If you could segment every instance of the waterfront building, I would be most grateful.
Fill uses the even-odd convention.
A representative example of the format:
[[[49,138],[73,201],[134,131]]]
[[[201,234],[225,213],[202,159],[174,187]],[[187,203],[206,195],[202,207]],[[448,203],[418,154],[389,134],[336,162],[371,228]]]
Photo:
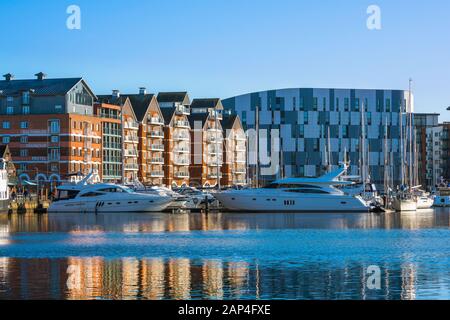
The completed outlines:
[[[223,114],[222,126],[224,137],[223,149],[224,151],[224,160],[222,170],[222,177],[221,184],[224,186],[230,186],[247,185],[247,142],[246,135],[239,117],[240,116]]]
[[[362,175],[361,163],[363,150],[372,182],[382,186],[384,182],[384,170],[387,169],[394,173],[394,185],[401,184],[401,154],[400,123],[402,123],[404,130],[409,113],[414,111],[414,96],[407,91],[394,90],[334,89],[298,88],[294,89],[273,90],[251,93],[223,100],[224,108],[240,116],[245,129],[254,129],[256,125],[255,116],[257,107],[259,111],[259,128],[266,131],[279,130],[282,154],[280,166],[284,176],[319,176],[326,171],[325,155],[330,147],[331,168],[335,170],[340,162],[347,158],[351,162],[350,175]],[[384,160],[384,139],[386,127],[388,132],[388,158],[393,159],[385,169]],[[261,175],[259,181],[266,182],[279,178],[279,173],[272,175]],[[265,152],[273,156],[271,141],[267,141],[267,150],[261,150],[260,155]],[[400,122],[400,109],[407,113]],[[366,135],[362,138],[364,130]]]
[[[414,113],[414,123],[416,138],[416,140],[418,183],[424,188],[432,188],[436,183],[437,177],[441,175],[439,168],[435,168],[436,163],[440,167],[441,157],[440,142],[441,130],[439,127],[439,114],[431,113]]]
[[[123,158],[122,150],[123,146],[122,141],[122,137],[123,133],[122,128],[122,112],[120,106],[103,103],[96,103],[94,106],[94,112],[96,116],[100,118],[101,122],[102,142],[102,177],[104,182],[116,182],[122,180],[122,164]]]
[[[97,117],[93,117],[94,111],[93,105],[96,97],[85,81],[81,78],[47,79],[45,73],[39,72],[35,79],[17,80],[10,74],[4,75],[5,80],[0,81],[0,139],[2,144],[8,144],[17,167],[18,179],[25,180],[39,180],[47,182],[58,182],[62,180],[77,180],[77,174],[87,174],[93,169],[101,170],[101,120]]]
[[[222,176],[223,154],[223,133],[221,124],[223,107],[220,99],[193,99],[191,106],[191,115],[189,118],[191,129],[191,155],[190,178],[190,185],[198,187],[213,187],[219,185]]]
[[[122,134],[122,181],[126,183],[130,183],[138,179],[138,175],[139,167],[137,153],[138,155],[139,139],[138,135],[140,127],[129,98],[125,96],[121,96],[119,90],[113,90],[112,95],[104,95],[98,96],[100,102],[116,105],[121,108]]]
[[[189,171],[191,156],[191,129],[189,121],[190,111],[190,99],[187,92],[160,92],[157,98],[165,123],[164,133],[165,147],[165,159],[164,174],[165,172],[164,184],[169,187],[176,187],[189,186],[190,182],[190,175]]]

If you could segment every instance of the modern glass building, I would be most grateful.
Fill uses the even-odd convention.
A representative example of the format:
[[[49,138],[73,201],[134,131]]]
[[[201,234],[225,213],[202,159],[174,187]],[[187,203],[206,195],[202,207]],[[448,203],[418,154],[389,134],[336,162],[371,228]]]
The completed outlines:
[[[410,92],[401,90],[331,89],[296,88],[250,93],[223,100],[223,107],[240,116],[245,129],[254,129],[257,107],[259,111],[259,130],[279,129],[281,150],[280,157],[281,168],[276,175],[259,177],[266,182],[284,176],[317,176],[325,172],[329,159],[333,168],[346,158],[351,164],[351,175],[361,175],[361,162],[363,150],[372,182],[382,185],[384,181],[384,173],[386,159],[395,184],[401,184],[401,154],[407,159],[406,150],[408,143],[401,143],[401,123],[406,137],[408,114],[414,110],[414,98]],[[267,147],[270,158],[274,159],[270,139],[268,139]],[[384,153],[386,131],[387,133],[387,158]],[[400,152],[402,144],[404,152]]]

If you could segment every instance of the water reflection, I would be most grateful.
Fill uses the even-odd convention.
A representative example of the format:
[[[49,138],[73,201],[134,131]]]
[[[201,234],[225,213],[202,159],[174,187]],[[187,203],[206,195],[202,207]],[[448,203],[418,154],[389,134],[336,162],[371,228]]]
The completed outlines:
[[[411,213],[375,214],[286,214],[282,213],[272,214],[183,214],[179,215],[163,214],[128,214],[94,215],[70,214],[55,216],[29,214],[23,215],[0,215],[0,234],[22,232],[71,232],[78,233],[112,231],[127,233],[153,233],[203,231],[218,231],[233,230],[238,231],[268,229],[331,229],[335,230],[358,229],[396,229],[415,230],[431,228],[450,228],[449,211],[444,209],[442,210],[427,210]]]
[[[369,290],[365,284],[366,277],[364,265],[349,264],[342,268],[328,269],[326,265],[307,264],[296,268],[266,267],[259,265],[257,261],[251,263],[225,262],[218,260],[195,261],[187,259],[173,259],[164,261],[160,259],[135,259],[105,260],[101,258],[44,260],[26,260],[7,258],[0,260],[0,299],[7,299],[235,299],[413,299],[429,297],[425,282],[419,283],[418,279],[426,276],[426,272],[420,270],[415,264],[407,263],[400,265],[384,265],[382,269],[382,286],[380,290]],[[434,292],[434,298],[450,298],[448,285]]]
[[[214,214],[168,215],[164,214],[90,215],[0,215],[0,299],[272,299],[450,299],[450,275],[449,212],[445,210],[431,210],[414,213],[377,215],[373,214]],[[372,264],[381,269],[381,290],[368,289],[369,275],[367,271]]]

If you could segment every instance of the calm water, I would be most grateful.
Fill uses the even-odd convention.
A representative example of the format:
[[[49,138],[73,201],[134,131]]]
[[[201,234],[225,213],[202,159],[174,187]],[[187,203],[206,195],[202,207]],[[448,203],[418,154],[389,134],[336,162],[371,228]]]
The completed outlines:
[[[207,216],[199,214],[183,215],[151,214],[35,216],[0,215],[0,299],[450,299],[450,223],[448,210],[430,211],[415,213],[382,215],[372,214],[211,214]],[[380,289],[366,286],[371,274],[367,273],[369,266],[377,266],[380,272]]]

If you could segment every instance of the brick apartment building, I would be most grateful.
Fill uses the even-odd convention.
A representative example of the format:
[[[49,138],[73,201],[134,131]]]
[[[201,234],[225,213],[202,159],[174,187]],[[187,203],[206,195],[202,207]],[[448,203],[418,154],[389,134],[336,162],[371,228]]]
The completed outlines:
[[[93,105],[96,97],[85,81],[81,78],[47,79],[45,74],[39,72],[35,79],[21,80],[15,80],[11,74],[4,75],[5,80],[0,81],[0,143],[9,146],[17,168],[17,173],[20,180],[41,180],[55,182],[74,179],[74,175],[87,173],[93,169],[98,169],[101,174],[102,152],[101,121],[98,117],[92,117],[94,110]]]

